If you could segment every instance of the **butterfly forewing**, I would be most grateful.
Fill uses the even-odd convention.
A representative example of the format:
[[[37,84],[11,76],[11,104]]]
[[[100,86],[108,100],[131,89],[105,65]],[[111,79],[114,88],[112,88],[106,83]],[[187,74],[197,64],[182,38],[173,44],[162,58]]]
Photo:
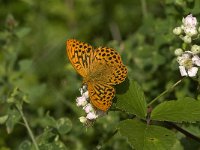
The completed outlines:
[[[118,84],[124,81],[127,75],[127,69],[125,65],[123,65],[120,55],[114,49],[105,47],[101,47],[95,50],[95,59],[100,62],[103,60],[105,60],[108,67],[113,69],[110,72],[111,74],[108,80],[107,84],[114,85]]]
[[[89,66],[92,62],[94,57],[93,48],[92,46],[86,43],[78,41],[74,39],[69,39],[71,40],[67,40],[66,45],[67,43],[66,51],[69,59],[71,63],[75,69],[81,76],[86,77],[88,72]]]

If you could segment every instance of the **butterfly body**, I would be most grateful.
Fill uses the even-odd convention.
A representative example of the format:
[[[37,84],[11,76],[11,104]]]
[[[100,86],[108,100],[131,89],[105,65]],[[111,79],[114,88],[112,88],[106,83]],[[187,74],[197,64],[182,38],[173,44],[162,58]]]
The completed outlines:
[[[97,108],[103,111],[107,111],[110,107],[112,104],[112,100],[115,94],[115,90],[113,86],[114,85],[118,84],[124,81],[127,75],[127,70],[125,66],[123,64],[120,56],[114,49],[105,47],[100,47],[96,49],[95,49],[90,45],[86,43],[73,39],[71,39],[66,42],[67,46],[66,51],[69,59],[71,63],[75,69],[83,78],[83,83],[86,84],[89,92],[89,97],[92,104]]]

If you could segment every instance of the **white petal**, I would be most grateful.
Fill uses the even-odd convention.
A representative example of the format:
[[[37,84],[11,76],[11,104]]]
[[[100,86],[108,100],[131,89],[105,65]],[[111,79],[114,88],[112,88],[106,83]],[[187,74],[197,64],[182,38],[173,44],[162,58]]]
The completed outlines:
[[[83,92],[83,88],[80,88],[79,90],[82,96]]]
[[[190,59],[193,53],[190,51],[185,51],[185,53],[183,53],[181,57],[184,59]]]
[[[179,71],[180,69],[181,76],[188,76],[188,75],[184,66],[179,66]]]
[[[82,96],[86,98],[86,99],[89,98],[89,92],[87,91],[83,93]]]
[[[83,85],[79,90],[81,94],[82,95],[86,90],[87,92],[87,85]]]
[[[192,77],[196,76],[198,69],[197,67],[193,67],[189,69],[188,70],[188,74],[191,78]]]
[[[87,101],[85,97],[81,96],[82,97],[77,97],[76,101],[76,105],[79,106],[85,106],[87,103]]]
[[[90,120],[96,119],[98,116],[93,112],[91,112],[87,114],[86,118]]]
[[[196,55],[192,58],[192,60],[195,65],[200,66],[200,57]]]
[[[94,112],[94,109],[90,103],[89,103],[82,109],[84,109],[86,113],[93,112]]]

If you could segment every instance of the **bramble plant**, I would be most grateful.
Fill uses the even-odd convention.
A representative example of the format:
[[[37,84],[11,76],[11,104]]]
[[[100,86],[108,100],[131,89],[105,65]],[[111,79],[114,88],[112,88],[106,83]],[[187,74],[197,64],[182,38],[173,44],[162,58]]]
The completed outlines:
[[[141,150],[171,150],[200,149],[200,75],[199,71],[200,63],[200,0],[169,0],[161,1],[157,0],[125,1],[108,1],[78,0],[54,1],[24,0],[22,1],[2,1],[0,7],[2,14],[0,14],[1,21],[0,28],[0,135],[0,150],[10,150],[14,149],[25,150],[86,150],[95,149],[128,150],[132,149]],[[106,54],[114,55],[104,49],[99,48],[98,57],[90,57],[98,60],[92,67],[97,72],[87,77],[83,76],[85,82],[82,85],[82,79],[74,70],[73,66],[83,53],[78,51],[70,52],[70,59],[75,63],[71,65],[65,53],[65,41],[72,38],[89,43],[96,47],[108,46],[113,53],[116,49],[116,54],[111,60],[119,55],[116,65],[112,66],[112,62],[104,68],[109,59],[101,60]],[[122,68],[121,75],[111,78],[110,71],[119,69],[118,65]],[[91,48],[81,63],[87,66],[90,60],[85,58],[92,54]],[[106,88],[110,89],[111,97],[104,97]],[[102,96],[104,101],[96,100],[101,104],[91,102]],[[99,80],[99,75],[104,76],[103,80]],[[70,44],[72,50],[77,48]],[[90,85],[96,85],[100,90],[95,87]],[[109,84],[104,82],[110,80]],[[95,84],[90,84],[92,80]],[[83,69],[79,72],[84,73]],[[92,100],[91,96],[95,95]],[[128,71],[127,76],[126,67]]]

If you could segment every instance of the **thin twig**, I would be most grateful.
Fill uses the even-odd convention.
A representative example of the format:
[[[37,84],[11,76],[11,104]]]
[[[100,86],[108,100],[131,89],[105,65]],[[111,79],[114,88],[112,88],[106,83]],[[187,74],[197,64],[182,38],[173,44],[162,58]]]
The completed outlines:
[[[155,102],[161,97],[167,93],[171,90],[175,88],[179,83],[182,83],[180,82],[184,79],[183,78],[178,81],[172,86],[163,92],[151,101],[148,105],[149,106],[153,104]]]
[[[146,0],[139,0],[141,1],[142,13],[144,18],[147,18],[148,14],[147,9]]]
[[[32,131],[25,116],[24,115],[23,111],[19,108],[17,108],[20,113],[23,120],[26,128],[27,128],[29,135],[33,143],[36,150],[39,150],[39,148],[36,141]]]
[[[168,125],[174,128],[185,135],[185,136],[190,138],[200,143],[200,138],[194,135],[187,131],[175,124],[171,122],[166,122],[167,124]]]

